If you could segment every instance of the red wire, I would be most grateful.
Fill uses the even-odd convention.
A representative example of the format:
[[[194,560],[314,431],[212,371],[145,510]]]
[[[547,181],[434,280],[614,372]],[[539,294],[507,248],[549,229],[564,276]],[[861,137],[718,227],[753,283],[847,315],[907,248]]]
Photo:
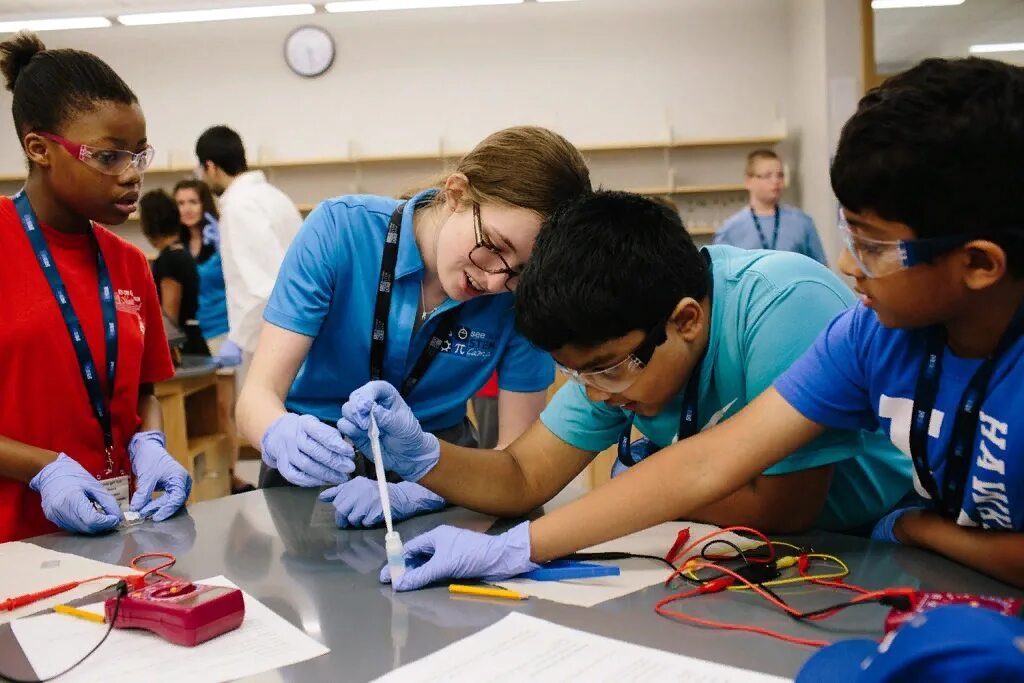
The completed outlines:
[[[828,641],[800,638],[764,628],[704,619],[668,609],[666,605],[697,595],[722,591],[737,581],[745,585],[766,600],[793,616],[799,616],[801,612],[782,602],[758,585],[748,580],[728,567],[705,561],[690,561],[682,564],[665,582],[666,587],[685,570],[706,568],[721,572],[722,576],[710,582],[693,589],[666,597],[656,604],[655,610],[659,615],[692,623],[701,626],[726,630],[741,631],[763,635],[787,642],[814,647],[828,646]],[[908,588],[871,591],[839,580],[809,579],[812,583],[861,593],[844,605],[820,614],[804,618],[810,621],[821,621],[834,615],[847,606],[886,597],[913,595],[914,591]],[[769,563],[775,560],[775,545],[762,533],[749,527],[733,526],[713,532],[695,541],[675,555],[672,559],[683,557],[696,546],[711,538],[730,531],[745,531],[763,540],[770,550],[767,559],[751,558],[747,562]],[[801,561],[798,570],[801,576],[807,576],[807,562]]]
[[[171,553],[159,552],[147,552],[139,555],[133,558],[129,564],[130,568],[144,572],[143,577],[144,580],[150,576],[157,576],[163,579],[174,581],[180,579],[171,575],[163,573],[162,570],[167,569],[175,565],[176,561],[176,557]],[[151,568],[140,566],[141,561],[142,562],[153,558],[162,558],[168,561]]]

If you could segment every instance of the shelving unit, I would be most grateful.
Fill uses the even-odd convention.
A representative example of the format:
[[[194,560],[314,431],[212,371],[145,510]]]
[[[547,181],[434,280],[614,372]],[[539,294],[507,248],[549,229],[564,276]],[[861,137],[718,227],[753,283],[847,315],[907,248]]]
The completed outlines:
[[[775,146],[785,138],[781,135],[677,140],[670,129],[666,140],[604,143],[578,146],[590,167],[593,186],[668,197],[676,204],[691,234],[699,238],[711,235],[722,221],[746,204],[746,193],[741,183],[745,156],[752,149]],[[269,159],[253,157],[252,168],[265,171],[270,181],[288,194],[305,214],[323,199],[344,194],[371,194],[394,195],[431,185],[452,169],[464,151],[448,150],[440,139],[435,151],[393,155],[358,155],[350,142],[347,156],[304,159]],[[145,189],[160,187],[169,191],[177,181],[192,175],[194,166],[175,164],[150,169],[146,175]],[[150,252],[135,220],[116,229],[118,233]],[[14,193],[25,179],[22,175],[0,176],[0,190],[7,194]]]

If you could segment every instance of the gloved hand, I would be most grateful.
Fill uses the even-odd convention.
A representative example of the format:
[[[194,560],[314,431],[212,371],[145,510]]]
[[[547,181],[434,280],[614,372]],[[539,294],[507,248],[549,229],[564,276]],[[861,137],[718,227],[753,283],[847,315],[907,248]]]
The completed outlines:
[[[630,448],[630,453],[631,459],[634,465],[658,450],[650,440],[644,437],[631,443]],[[630,468],[625,465],[616,457],[611,470],[610,477],[613,478]]]
[[[242,349],[229,339],[227,339],[222,343],[217,355],[213,357],[213,361],[222,367],[235,367],[240,365],[242,361]]]
[[[333,502],[335,510],[335,521],[338,528],[355,527],[369,527],[382,523],[384,519],[382,505],[377,482],[364,477],[357,477],[349,481],[324,491],[318,496],[322,502]],[[401,521],[422,512],[430,512],[443,509],[446,503],[443,499],[425,488],[412,482],[387,483],[392,512],[393,521]]]
[[[911,506],[894,510],[881,518],[876,524],[871,534],[872,540],[879,540],[897,544],[901,544],[895,533],[895,525],[898,519],[911,510],[915,510],[922,509],[918,506]]]
[[[354,451],[338,431],[324,424],[313,416],[286,413],[273,422],[261,438],[262,461],[269,467],[277,469],[290,483],[305,487],[315,487],[344,483],[354,468]]]
[[[45,466],[29,483],[30,488],[40,494],[44,515],[49,521],[66,530],[74,532],[94,534],[112,529],[120,523],[122,514],[115,498],[90,474],[78,462],[61,452],[57,459]],[[103,509],[97,510],[93,502]]]
[[[338,429],[352,440],[358,449],[368,456],[372,453],[368,437],[369,415],[372,410],[380,431],[382,455],[385,469],[395,472],[404,480],[414,482],[420,479],[436,464],[440,457],[440,445],[438,439],[430,433],[424,432],[414,414],[395,387],[384,381],[372,381],[353,391],[342,408],[342,418],[338,423]]]
[[[524,522],[499,536],[489,535],[444,525],[406,542],[404,550],[407,566],[414,565],[394,584],[397,591],[415,590],[434,582],[448,578],[479,578],[485,580],[502,580],[539,567],[530,560],[529,522]],[[386,565],[380,572],[381,583],[390,583],[390,571]]]
[[[136,478],[136,489],[130,501],[130,510],[137,512],[144,518],[151,518],[156,522],[163,521],[175,514],[186,502],[192,488],[192,478],[182,466],[167,452],[165,435],[158,431],[137,432],[129,442],[128,452]],[[164,495],[156,500],[152,500],[152,495],[155,490],[162,490]]]
[[[210,212],[205,212],[204,217],[206,220],[206,224],[203,229],[202,234],[204,244],[212,244],[219,252],[220,248],[220,230],[218,220]]]

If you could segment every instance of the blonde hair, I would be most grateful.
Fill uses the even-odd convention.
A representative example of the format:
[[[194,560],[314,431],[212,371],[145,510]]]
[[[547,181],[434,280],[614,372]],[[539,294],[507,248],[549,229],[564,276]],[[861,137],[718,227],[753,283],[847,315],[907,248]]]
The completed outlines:
[[[760,160],[773,160],[781,162],[781,157],[775,151],[765,148],[763,149],[757,149],[751,152],[747,155],[745,167],[745,173],[748,177],[753,175],[756,162]]]
[[[534,126],[515,126],[498,131],[488,136],[458,161],[452,173],[464,175],[468,181],[468,187],[461,201],[501,205],[528,209],[546,217],[565,201],[592,190],[588,168],[580,152],[564,137],[548,129]],[[434,201],[443,202],[445,197],[442,191]],[[447,176],[434,185],[442,189]]]

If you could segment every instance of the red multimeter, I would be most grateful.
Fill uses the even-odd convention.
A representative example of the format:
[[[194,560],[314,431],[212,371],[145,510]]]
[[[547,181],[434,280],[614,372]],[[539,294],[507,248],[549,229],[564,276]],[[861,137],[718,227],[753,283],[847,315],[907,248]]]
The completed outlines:
[[[893,608],[885,619],[885,632],[889,633],[918,614],[943,605],[959,604],[988,609],[1010,616],[1024,616],[1024,599],[1016,598],[982,596],[960,593],[930,592],[918,592],[910,598],[911,604],[908,610]]]
[[[175,644],[186,646],[193,646],[239,627],[243,620],[245,611],[242,592],[236,588],[197,584],[186,581],[162,581],[130,592],[121,599],[114,628],[135,628],[148,630]],[[112,620],[117,598],[108,598],[105,603],[105,612],[108,623]]]

